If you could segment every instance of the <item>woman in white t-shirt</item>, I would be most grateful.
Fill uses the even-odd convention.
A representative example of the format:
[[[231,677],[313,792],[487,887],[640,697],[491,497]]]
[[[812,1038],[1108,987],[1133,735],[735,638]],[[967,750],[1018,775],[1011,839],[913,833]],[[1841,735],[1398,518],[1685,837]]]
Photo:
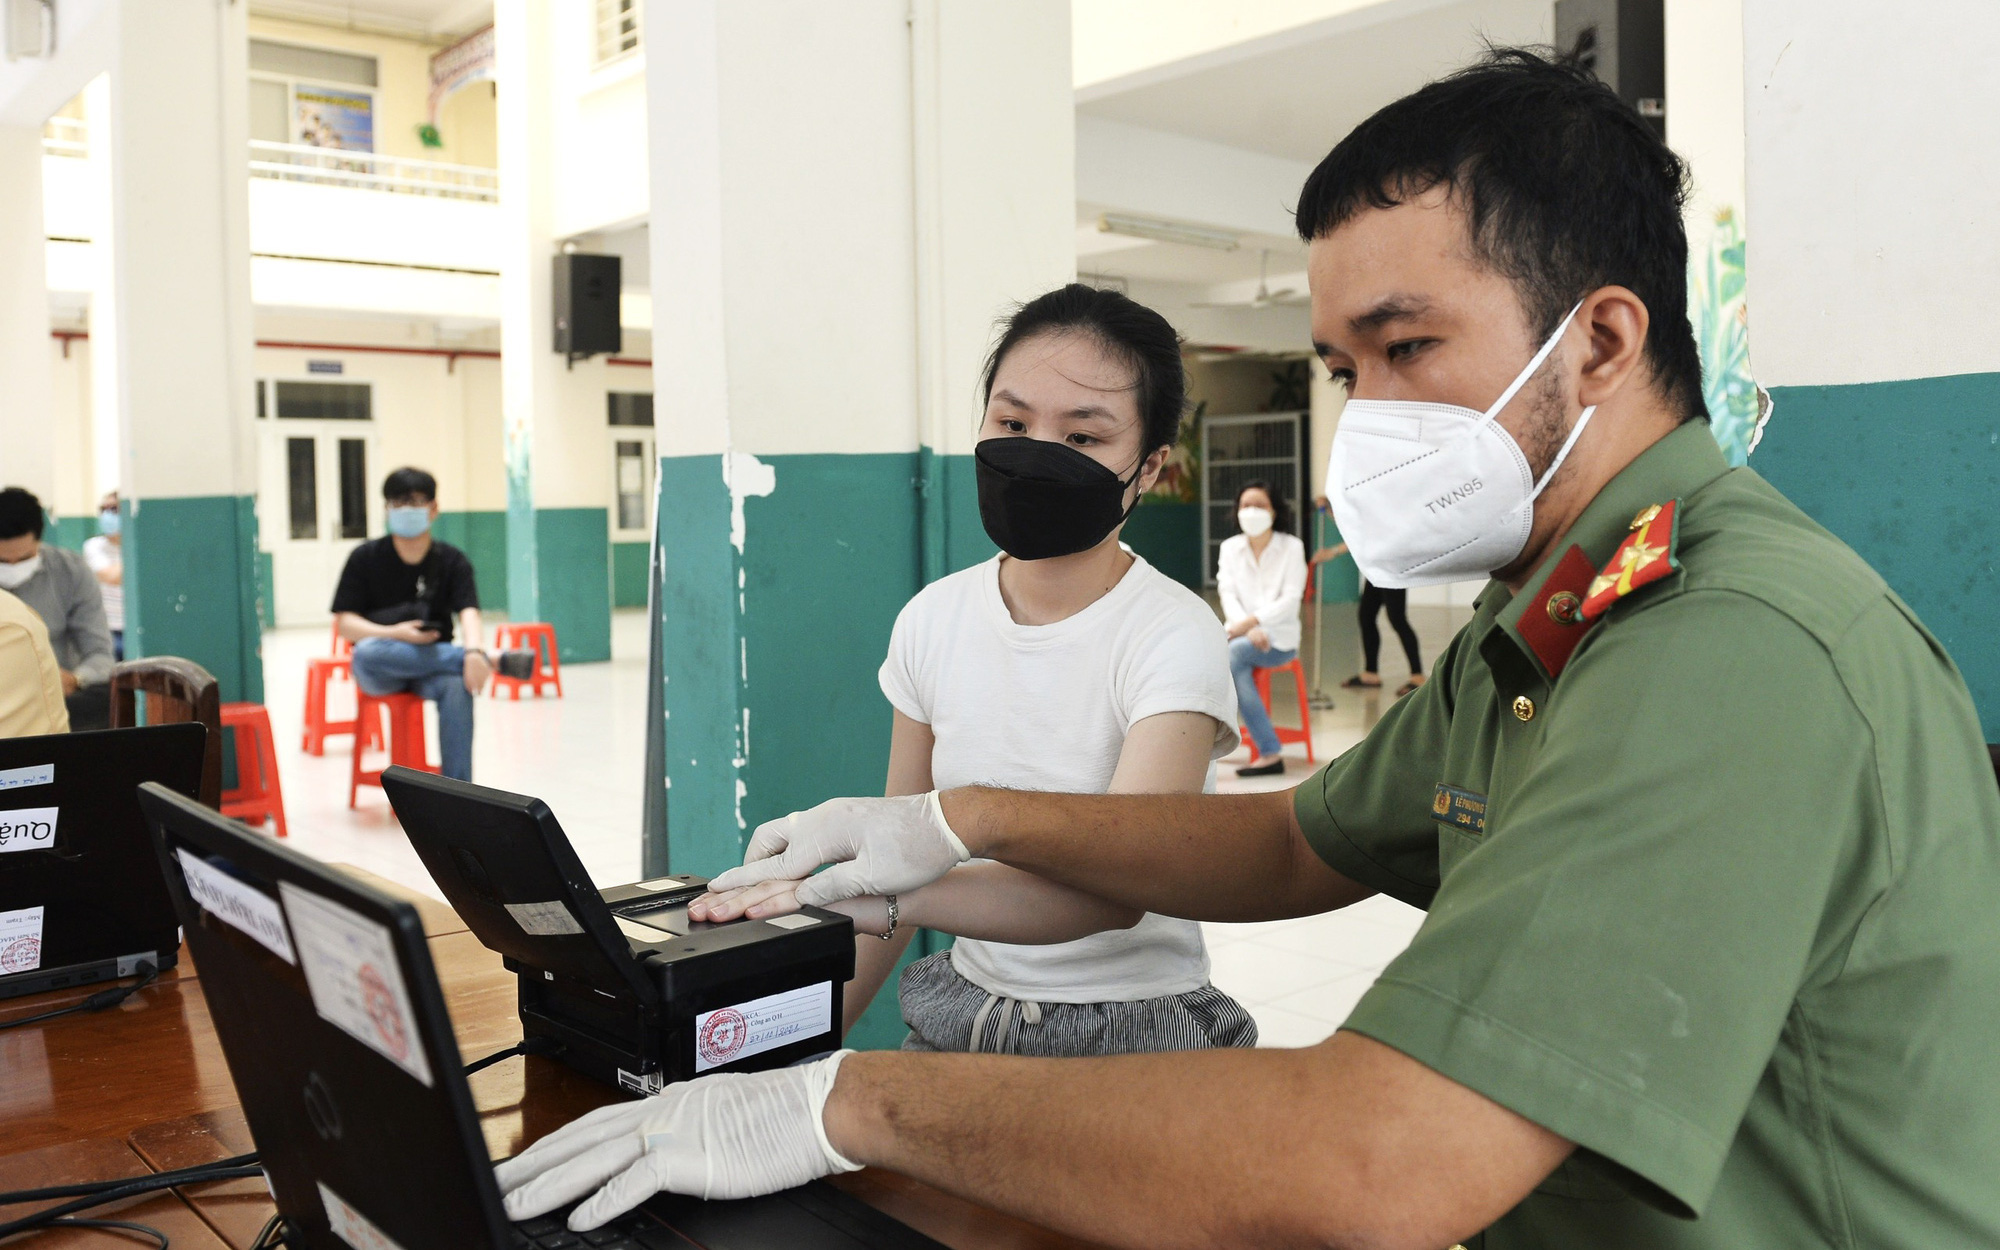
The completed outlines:
[[[1070,792],[1202,792],[1212,780],[1212,763],[1235,748],[1235,707],[1223,634],[1207,605],[1118,542],[1124,520],[1160,472],[1177,437],[1186,387],[1177,336],[1161,316],[1117,293],[1072,284],[1025,304],[1010,321],[985,370],[986,412],[975,454],[982,522],[1004,554],[926,586],[899,614],[879,681],[894,711],[887,793],[916,794],[970,784]],[[953,948],[910,964],[899,983],[908,1049],[1074,1056],[1256,1044],[1255,1024],[1239,1004],[1210,985],[1207,955],[1197,923],[1136,911],[997,863],[974,860],[912,894],[839,903],[866,936],[857,939],[857,972],[845,999],[849,1026],[870,1003],[919,926],[960,935]],[[794,882],[772,882],[697,902],[694,919],[769,916],[795,907]]]
[[[1260,479],[1246,483],[1238,491],[1236,514],[1240,532],[1224,540],[1219,551],[1217,582],[1229,643],[1230,666],[1240,715],[1253,743],[1253,759],[1236,770],[1239,776],[1277,775],[1285,768],[1279,740],[1255,684],[1255,670],[1289,665],[1297,656],[1301,637],[1300,608],[1307,578],[1306,553],[1302,541],[1290,532],[1289,508],[1272,484]]]

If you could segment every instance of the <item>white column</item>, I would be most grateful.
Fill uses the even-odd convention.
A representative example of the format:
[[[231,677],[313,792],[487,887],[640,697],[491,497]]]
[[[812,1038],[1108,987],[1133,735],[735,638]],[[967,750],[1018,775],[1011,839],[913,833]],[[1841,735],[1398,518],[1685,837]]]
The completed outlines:
[[[247,38],[243,5],[200,0],[150,0],[116,6],[116,45],[108,81],[89,92],[91,148],[108,158],[110,213],[95,247],[109,275],[92,310],[94,405],[116,421],[119,480],[132,517],[126,544],[127,653],[183,655],[205,665],[220,679],[224,700],[262,700],[254,569],[256,463],[254,453],[247,177]]]
[[[0,185],[8,189],[0,198],[0,380],[0,485],[19,485],[36,493],[50,511],[56,508],[49,305],[46,281],[46,247],[42,197],[42,136],[39,128],[0,124]]]
[[[508,610],[513,619],[552,622],[566,661],[610,659],[609,453],[604,444],[601,361],[579,362],[573,370],[554,351],[551,267],[560,245],[554,231],[559,135],[557,56],[576,50],[574,36],[589,16],[582,5],[549,5],[543,0],[499,0],[495,8],[499,172],[505,249],[502,262],[502,407],[508,475]]]
[[[880,792],[889,720],[874,680],[897,609],[929,578],[990,551],[978,522],[969,464],[979,372],[997,317],[1073,274],[1075,198],[1068,3],[1052,0],[859,0],[823,7],[768,0],[652,0],[646,10],[654,366],[661,475],[655,599],[665,764],[674,869],[713,872],[736,860],[749,826],[834,794]],[[649,866],[663,864],[668,848],[659,821],[649,826]]]

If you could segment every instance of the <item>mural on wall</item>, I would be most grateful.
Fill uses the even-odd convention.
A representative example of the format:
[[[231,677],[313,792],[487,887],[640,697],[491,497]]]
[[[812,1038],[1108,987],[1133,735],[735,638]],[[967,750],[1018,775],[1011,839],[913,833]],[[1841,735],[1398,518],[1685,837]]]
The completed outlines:
[[[1735,211],[1726,205],[1717,212],[1704,253],[1693,260],[1690,277],[1690,304],[1702,369],[1704,399],[1718,443],[1731,465],[1743,465],[1755,448],[1770,414],[1770,399],[1751,377],[1748,349],[1745,242]]]

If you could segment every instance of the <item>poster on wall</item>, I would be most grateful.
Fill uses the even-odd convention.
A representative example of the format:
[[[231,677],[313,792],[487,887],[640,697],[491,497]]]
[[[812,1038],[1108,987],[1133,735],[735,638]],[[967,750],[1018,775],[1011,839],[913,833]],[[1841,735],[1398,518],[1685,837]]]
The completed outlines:
[[[299,85],[293,91],[295,141],[301,145],[373,152],[372,95],[363,92]]]

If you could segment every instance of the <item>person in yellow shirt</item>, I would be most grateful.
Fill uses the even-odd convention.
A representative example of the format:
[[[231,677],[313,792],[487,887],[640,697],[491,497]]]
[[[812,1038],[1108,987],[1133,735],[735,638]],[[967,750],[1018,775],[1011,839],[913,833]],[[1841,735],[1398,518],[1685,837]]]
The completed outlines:
[[[39,614],[14,595],[0,589],[0,737],[17,737],[69,732],[70,724],[63,691],[62,672],[51,647],[46,626]]]

